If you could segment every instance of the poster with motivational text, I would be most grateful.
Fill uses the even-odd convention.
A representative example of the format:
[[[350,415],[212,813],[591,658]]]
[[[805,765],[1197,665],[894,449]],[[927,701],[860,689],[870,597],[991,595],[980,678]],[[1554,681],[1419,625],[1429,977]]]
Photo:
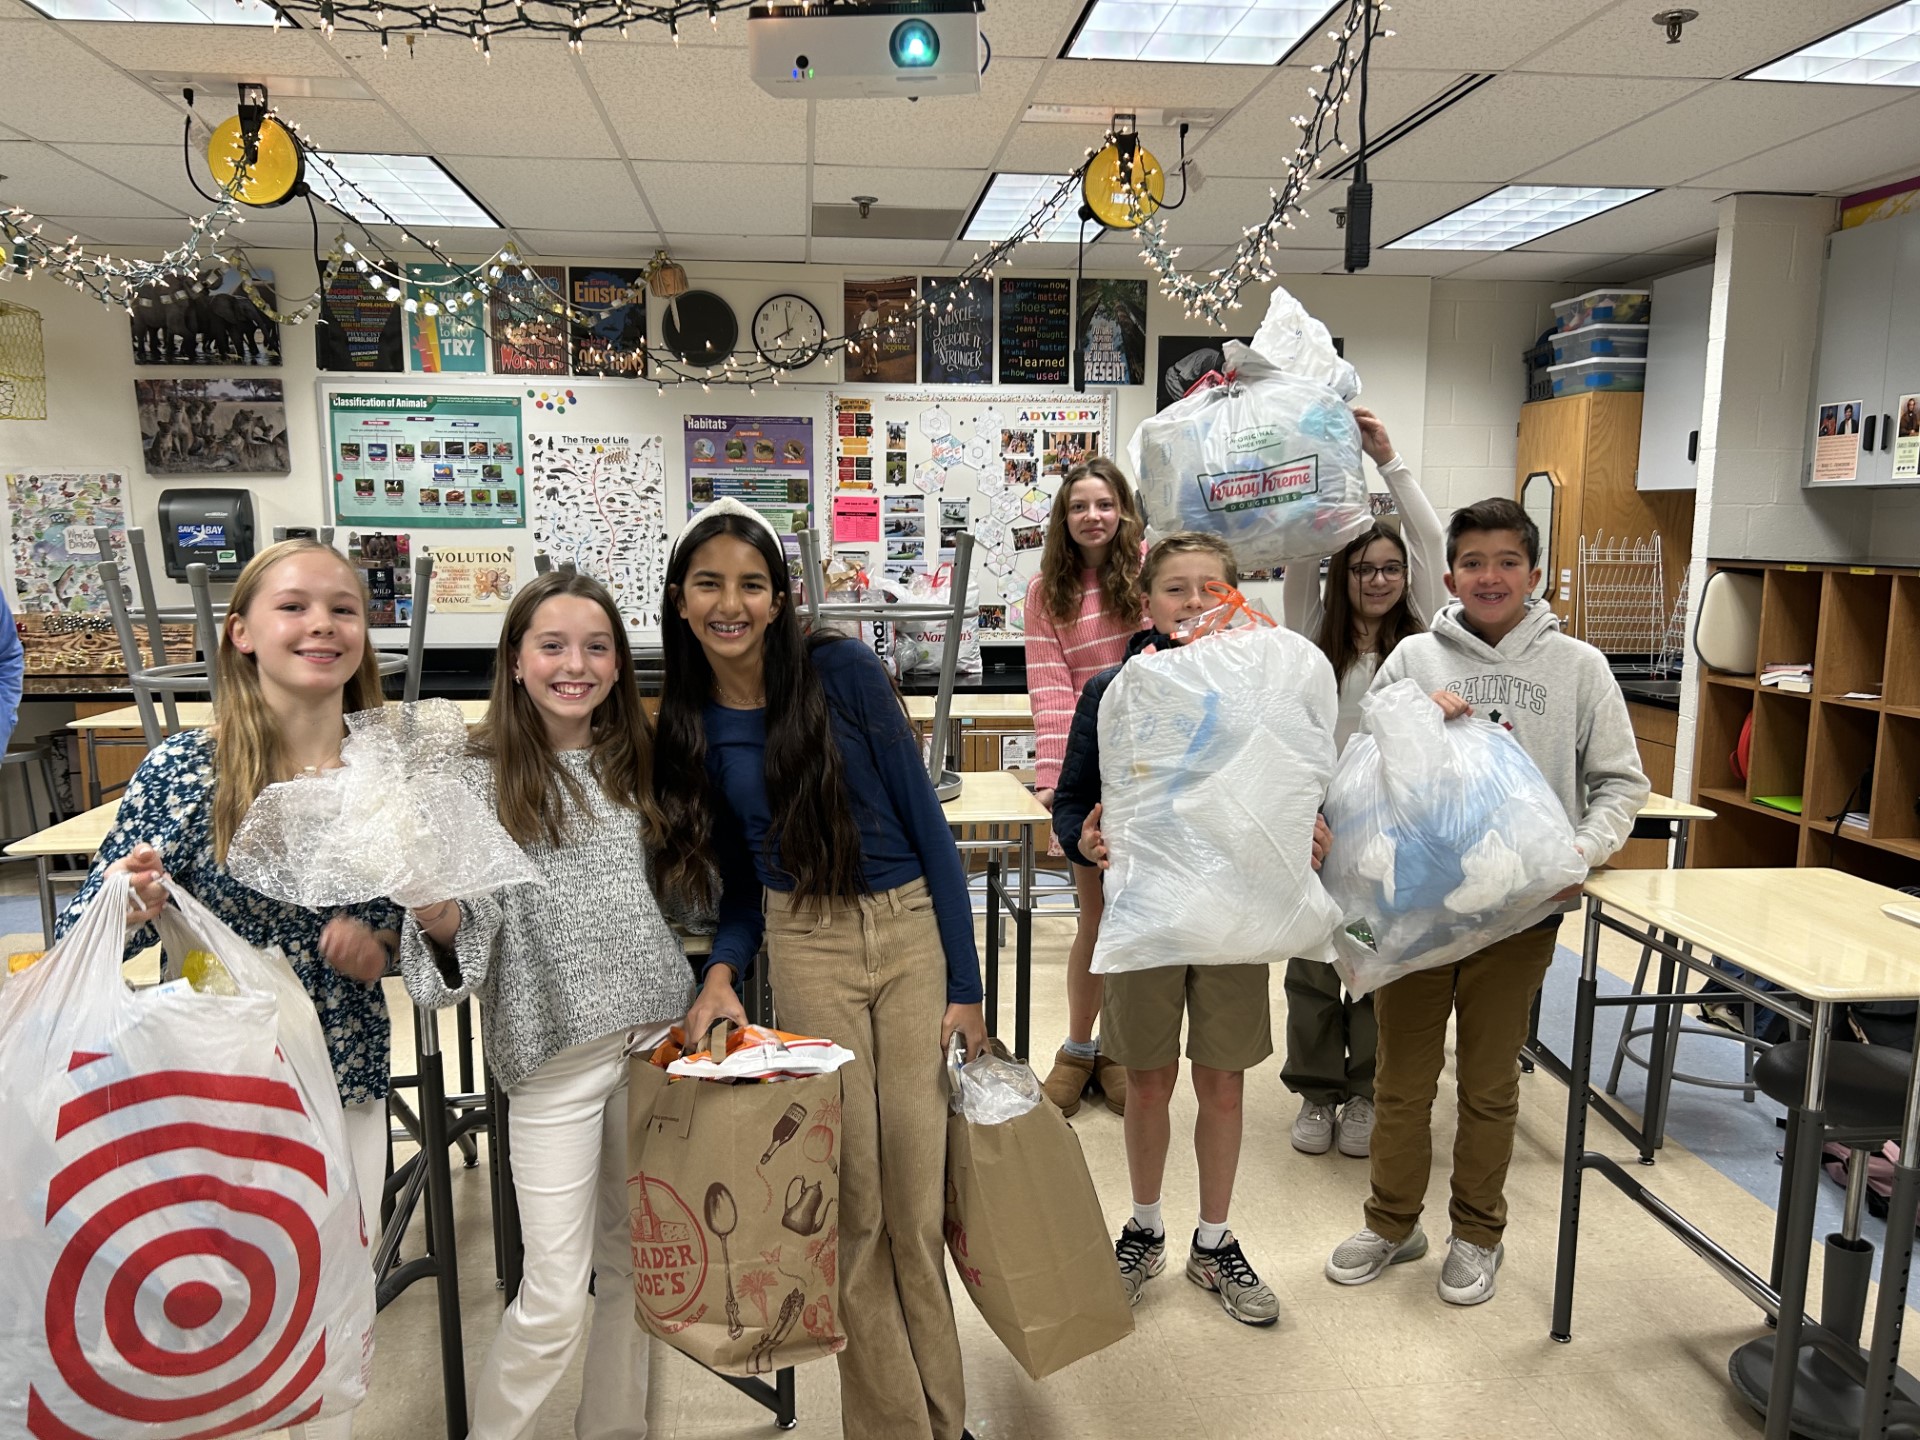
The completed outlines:
[[[477,529],[525,527],[526,513],[520,401],[517,397],[486,395],[414,395],[384,391],[329,394],[328,401],[335,521],[341,524],[384,524],[410,527]]]
[[[1146,382],[1147,288],[1146,280],[1094,279],[1081,281],[1077,304],[1076,367],[1081,383],[1090,386],[1130,386]]]
[[[450,265],[408,265],[409,290],[417,309],[406,317],[408,334],[407,368],[414,373],[483,374],[487,368],[486,336],[481,325],[469,317],[479,315],[484,301],[465,302],[467,276]]]
[[[386,298],[388,289],[399,290],[382,275],[350,268],[341,269],[325,288],[318,322],[312,326],[318,369],[325,371],[353,371],[367,373],[398,373],[405,368],[405,338],[401,300]]]
[[[689,415],[684,419],[689,514],[720,498],[731,498],[759,512],[781,535],[796,534],[808,528],[814,456],[812,417]]]
[[[612,267],[571,267],[568,271],[568,299],[577,316],[572,327],[572,373],[577,376],[609,376],[639,379],[646,374],[646,283],[644,269]]]
[[[927,307],[921,318],[921,382],[929,384],[990,384],[993,378],[993,292],[991,282],[982,277],[964,281],[926,277],[921,284]]]
[[[1070,382],[1072,326],[1072,281],[1061,278],[1003,277],[999,282],[999,384],[1063,385]]]
[[[915,380],[919,327],[914,316],[915,282],[912,276],[873,280],[848,279],[844,284],[844,332],[851,338],[845,362],[847,379],[886,383],[911,383]]]
[[[531,281],[517,269],[507,269],[495,282],[487,304],[493,368],[498,375],[568,375],[571,328],[564,312],[565,270],[559,267],[530,266]]]

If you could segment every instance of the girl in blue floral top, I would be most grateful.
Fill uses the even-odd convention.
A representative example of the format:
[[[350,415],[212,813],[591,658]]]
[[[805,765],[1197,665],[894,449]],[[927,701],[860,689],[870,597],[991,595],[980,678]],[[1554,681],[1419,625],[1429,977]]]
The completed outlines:
[[[252,945],[281,947],[315,1002],[343,1103],[363,1213],[370,1232],[377,1223],[386,1158],[390,1023],[379,983],[397,944],[402,912],[383,900],[323,913],[268,898],[230,878],[223,861],[248,808],[266,785],[338,764],[346,714],[382,703],[376,657],[366,637],[366,594],[358,574],[336,551],[311,541],[287,541],[264,550],[246,567],[235,586],[217,657],[218,709],[213,728],[171,736],[147,756],[126,788],[114,828],[100,850],[91,874],[58,923],[60,934],[70,928],[110,871],[128,872],[136,890],[128,912],[129,955],[158,942],[150,921],[168,901],[158,884],[163,870]],[[346,1436],[351,1415],[306,1425],[307,1440]]]

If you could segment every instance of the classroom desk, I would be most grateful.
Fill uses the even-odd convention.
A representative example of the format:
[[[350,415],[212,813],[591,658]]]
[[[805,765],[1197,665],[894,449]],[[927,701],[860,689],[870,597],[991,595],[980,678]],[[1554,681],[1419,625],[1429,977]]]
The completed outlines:
[[[43,926],[43,939],[48,948],[52,946],[55,925],[52,862],[56,857],[71,855],[93,856],[104,842],[114,823],[120,803],[118,798],[24,838],[7,847],[4,854],[16,858],[33,858],[36,863],[38,888]]]
[[[1817,1161],[1834,1006],[1847,1003],[1920,999],[1920,940],[1914,929],[1881,913],[1881,906],[1906,899],[1899,893],[1832,868],[1608,872],[1589,880],[1568,1105],[1551,1337],[1570,1341],[1582,1181],[1591,1169],[1626,1194],[1777,1321],[1776,1353],[1766,1431],[1769,1440],[1786,1440],[1791,1433],[1793,1382],[1801,1340],[1813,1323],[1804,1316],[1819,1165]],[[1803,1013],[1778,994],[1765,999],[1807,1023],[1813,1054],[1802,1099],[1795,1109],[1788,1173],[1797,1181],[1776,1221],[1775,1274],[1764,1280],[1607,1157],[1585,1150],[1596,1010],[1633,1004],[1677,1007],[1693,1001],[1688,993],[1599,997],[1597,983],[1599,939],[1605,928],[1652,947],[1675,966],[1704,973],[1719,956],[1811,1003]],[[1910,1239],[1920,1190],[1897,1185],[1870,1346],[1866,1354],[1862,1436],[1884,1436],[1897,1368],[1899,1331],[1907,1299]],[[1909,1069],[1902,1135],[1908,1156],[1920,1140],[1920,1058]],[[1742,982],[1717,973],[1718,980],[1760,998]]]
[[[65,727],[81,735],[86,750],[91,804],[97,806],[102,803],[97,749],[102,731],[133,731],[132,738],[109,737],[105,744],[144,744],[144,734],[139,705],[128,705],[69,721]],[[207,701],[175,701],[175,710],[182,729],[200,729],[212,722],[213,704]],[[467,724],[476,724],[485,717],[489,702],[485,700],[456,700]]]
[[[1031,1000],[1031,959],[1035,830],[1050,822],[1050,813],[1017,777],[1004,771],[963,771],[961,792],[942,806],[950,827],[973,825],[1018,831],[1017,839],[994,838],[983,841],[957,841],[961,848],[988,850],[985,979],[985,1014],[988,1033],[997,1035],[999,988],[999,908],[1003,903],[1015,920],[1015,1054],[1023,1058],[1028,1054]],[[1006,892],[1000,856],[1018,849],[1020,880],[1018,902]]]
[[[1642,1164],[1652,1165],[1654,1152],[1663,1145],[1665,1114],[1678,1031],[1664,1007],[1655,1007],[1656,1015],[1649,1054],[1645,1113],[1635,1118],[1615,1100],[1610,1087],[1592,1091],[1599,1113],[1639,1148]],[[1715,811],[1655,793],[1650,795],[1635,817],[1635,838],[1660,838],[1641,835],[1639,831],[1664,826],[1674,842],[1672,870],[1684,870],[1693,822],[1718,818]],[[1570,1085],[1570,1067],[1539,1036],[1542,997],[1536,993],[1530,1018],[1528,1039],[1521,1053],[1522,1072],[1530,1072],[1537,1066]],[[1660,961],[1658,988],[1663,992],[1673,984],[1672,963],[1663,956]],[[1643,961],[1656,951],[1649,945],[1642,950]]]
[[[964,733],[969,726],[988,725],[998,729],[1026,729],[1032,726],[1031,700],[1027,693],[962,693],[951,695],[948,719],[947,767],[960,770]],[[935,718],[936,696],[909,695],[903,697],[909,720],[921,735],[929,734]]]

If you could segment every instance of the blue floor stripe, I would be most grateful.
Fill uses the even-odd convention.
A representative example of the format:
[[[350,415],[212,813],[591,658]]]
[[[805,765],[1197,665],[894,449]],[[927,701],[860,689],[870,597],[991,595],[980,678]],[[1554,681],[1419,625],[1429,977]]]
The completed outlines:
[[[1666,1131],[1670,1143],[1680,1144],[1755,1197],[1777,1209],[1781,1168],[1775,1153],[1784,1145],[1784,1132],[1775,1122],[1786,1110],[1761,1092],[1750,1105],[1738,1093],[1676,1083],[1671,1090]],[[1579,956],[1561,945],[1543,990],[1541,1028],[1543,1041],[1564,1058],[1571,1055]],[[1740,1079],[1744,1049],[1732,1040],[1687,1034],[1680,1039],[1676,1068],[1689,1073],[1729,1080]],[[1624,1011],[1601,1011],[1596,1019],[1593,1070],[1595,1083],[1603,1086],[1617,1047]],[[1817,1239],[1840,1229],[1843,1189],[1823,1176],[1820,1182]],[[1644,1110],[1646,1071],[1630,1063],[1623,1067],[1618,1096],[1632,1111]],[[1863,1213],[1861,1237],[1876,1247],[1875,1278],[1885,1237],[1885,1222]],[[1609,1151],[1628,1143],[1600,1117],[1590,1118],[1590,1134],[1605,1134]],[[1603,970],[1598,977],[1601,995],[1621,995],[1631,991],[1629,983]],[[1711,1215],[1695,1218],[1710,1235],[1714,1229]],[[1658,1192],[1658,1163],[1647,1182]],[[1651,1011],[1641,1011],[1637,1024],[1651,1023]],[[1648,1041],[1643,1037],[1634,1046],[1644,1056]],[[1689,1020],[1698,1019],[1690,1006]]]

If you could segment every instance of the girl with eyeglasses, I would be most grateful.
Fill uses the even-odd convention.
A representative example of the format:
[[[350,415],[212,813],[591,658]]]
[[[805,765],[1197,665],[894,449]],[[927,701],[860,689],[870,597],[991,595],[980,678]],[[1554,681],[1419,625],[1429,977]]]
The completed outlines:
[[[1323,597],[1316,563],[1288,565],[1283,583],[1283,616],[1289,628],[1316,641],[1332,664],[1340,687],[1336,742],[1342,749],[1359,725],[1361,704],[1381,663],[1401,641],[1426,629],[1425,622],[1445,604],[1445,536],[1441,520],[1394,447],[1384,425],[1370,410],[1355,407],[1364,449],[1378,468],[1396,508],[1330,559]],[[1289,961],[1284,982],[1287,997],[1286,1056],[1281,1079],[1303,1102],[1289,1134],[1294,1149],[1309,1154],[1325,1154],[1337,1140],[1340,1153],[1357,1159],[1369,1156],[1374,1114],[1372,1098],[1377,1036],[1371,996],[1355,1000],[1345,995],[1332,964],[1296,958]]]

